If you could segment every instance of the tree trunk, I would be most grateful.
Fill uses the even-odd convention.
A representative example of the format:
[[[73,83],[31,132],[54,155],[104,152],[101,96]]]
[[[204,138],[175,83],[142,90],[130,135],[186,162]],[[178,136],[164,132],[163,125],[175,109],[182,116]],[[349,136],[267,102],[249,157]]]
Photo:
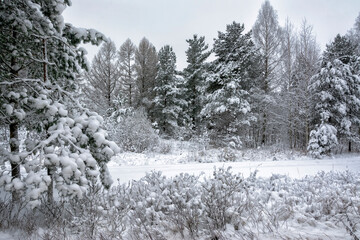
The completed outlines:
[[[50,183],[47,191],[48,197],[47,199],[49,203],[52,203],[54,198],[53,197],[53,188],[54,182],[53,171],[53,167],[49,166],[47,168],[47,173],[50,178]],[[45,37],[43,40],[43,56],[44,60],[43,67],[43,77],[44,82],[47,82],[48,78],[48,68],[47,64],[48,60],[47,55],[47,43]]]
[[[132,104],[132,84],[130,84],[129,87],[129,105],[131,108]]]
[[[348,152],[351,152],[352,150],[352,144],[350,140],[349,139],[348,146]]]
[[[10,130],[10,149],[12,154],[15,154],[19,153],[19,148],[18,129],[18,125],[16,122],[14,122],[9,125]],[[11,171],[12,179],[19,178],[20,178],[20,165],[19,163],[15,163],[11,161]],[[14,190],[12,192],[12,200],[15,201],[19,201],[20,199],[20,197],[18,193]]]
[[[13,119],[11,123],[9,124],[10,138],[10,150],[12,154],[18,154],[19,152],[19,141],[18,132],[19,126],[17,120],[18,119]],[[11,168],[11,173],[12,179],[19,178],[20,180],[20,163],[15,163],[10,160]],[[11,58],[11,68],[10,70],[12,79],[15,80],[18,75],[18,69],[16,68],[17,62],[16,58],[13,55]],[[19,201],[20,199],[19,193],[17,193],[14,189],[12,192],[12,200],[15,201]],[[17,35],[16,31],[12,31],[12,36],[14,40],[17,39]]]
[[[51,166],[47,167],[47,174],[49,175],[51,179],[50,183],[48,187],[48,199],[47,197],[48,203],[53,203],[54,199],[53,193],[54,187],[54,180],[53,173],[54,175],[53,167],[49,167]]]
[[[309,123],[307,119],[306,118],[305,129],[305,144],[304,146],[305,150],[306,150],[309,143],[309,133],[310,135],[309,130]]]
[[[266,141],[266,132],[267,116],[265,112],[263,114],[263,121],[261,129],[262,129],[261,132],[261,145],[265,145]]]

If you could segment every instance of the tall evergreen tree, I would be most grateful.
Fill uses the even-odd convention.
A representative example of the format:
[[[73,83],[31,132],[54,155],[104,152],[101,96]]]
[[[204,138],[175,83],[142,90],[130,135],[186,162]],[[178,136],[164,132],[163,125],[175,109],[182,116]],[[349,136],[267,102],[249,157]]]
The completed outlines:
[[[256,64],[257,52],[251,38],[251,32],[244,34],[244,25],[234,22],[226,27],[226,32],[218,32],[218,38],[215,39],[213,51],[217,58],[211,65],[211,71],[206,79],[206,91],[207,89],[206,103],[201,113],[206,118],[209,123],[209,127],[213,134],[213,139],[218,139],[224,143],[230,143],[235,147],[241,146],[241,142],[238,138],[241,133],[242,128],[249,125],[252,119],[249,92],[253,84],[252,80],[254,80],[252,69]]]
[[[167,45],[160,49],[159,54],[158,52],[159,62],[158,73],[156,77],[155,84],[154,92],[155,96],[154,101],[154,106],[152,114],[155,121],[161,133],[170,136],[174,136],[178,127],[178,118],[179,114],[182,110],[183,100],[179,99],[181,94],[179,90],[179,80],[176,75],[176,57],[174,52],[171,46]]]
[[[205,42],[205,37],[199,37],[195,34],[192,39],[186,40],[189,45],[189,47],[186,52],[188,65],[183,71],[185,79],[185,101],[187,102],[186,113],[189,118],[190,123],[193,130],[198,131],[200,123],[200,114],[204,100],[203,98],[204,92],[205,80],[206,66],[205,62],[211,53],[211,51],[207,51],[208,46]]]

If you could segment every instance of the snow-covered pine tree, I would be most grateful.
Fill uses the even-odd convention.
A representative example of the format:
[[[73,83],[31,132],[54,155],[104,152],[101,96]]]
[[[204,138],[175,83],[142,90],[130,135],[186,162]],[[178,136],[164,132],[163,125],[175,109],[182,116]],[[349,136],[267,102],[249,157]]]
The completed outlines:
[[[316,74],[313,78],[314,82],[309,89],[315,93],[315,111],[321,115],[316,119],[322,123],[317,126],[317,130],[314,132],[319,132],[322,125],[328,124],[334,127],[337,133],[337,138],[344,138],[349,141],[349,151],[351,151],[351,142],[359,142],[359,136],[358,132],[360,121],[359,117],[360,103],[360,90],[359,63],[360,59],[357,57],[353,57],[347,65],[340,60],[336,59],[327,63],[326,66],[321,69],[320,73]],[[332,134],[334,134],[334,131],[326,131]],[[310,145],[309,147],[312,151],[314,148]],[[310,142],[314,142],[313,138]],[[316,137],[315,135],[311,137]]]
[[[180,87],[182,83],[180,79],[176,76],[176,56],[171,46],[167,45],[160,49],[158,54],[159,60],[158,72],[157,76],[155,80],[154,95],[155,95],[154,102],[154,107],[152,113],[153,118],[156,123],[161,133],[168,136],[174,136],[179,126],[178,124],[181,119],[179,119],[179,112],[180,114],[185,101],[181,98],[182,94]]]
[[[346,64],[348,64],[352,58],[355,53],[356,47],[356,45],[352,42],[348,36],[342,36],[338,33],[337,35],[334,40],[334,41],[327,45],[326,44],[326,49],[323,55],[323,61],[325,66],[329,61],[332,61],[336,59],[337,59],[341,61]]]
[[[226,33],[218,32],[218,38],[215,39],[213,51],[216,55],[217,59],[211,63],[210,72],[206,79],[206,104],[201,112],[202,116],[206,118],[212,131],[213,140],[217,139],[223,142],[218,142],[218,144],[227,144],[231,142],[233,147],[239,147],[241,144],[239,137],[242,127],[249,126],[252,119],[249,92],[252,87],[254,78],[252,68],[256,66],[257,52],[251,39],[251,32],[243,34],[244,29],[244,25],[234,22],[226,27]]]
[[[189,45],[188,49],[186,50],[187,60],[188,66],[183,70],[183,74],[185,79],[185,101],[187,102],[187,106],[185,111],[189,119],[192,130],[198,132],[200,123],[200,113],[203,106],[204,98],[203,100],[204,92],[205,80],[206,66],[205,62],[211,53],[211,51],[207,51],[208,46],[205,42],[205,37],[199,37],[195,34],[192,39],[186,40]]]
[[[48,191],[48,199],[52,200],[53,189],[57,189],[60,195],[65,197],[74,196],[81,197],[86,190],[91,181],[96,181],[100,177],[104,186],[110,186],[111,180],[106,165],[112,155],[119,150],[115,143],[106,140],[106,133],[101,127],[102,118],[96,114],[85,109],[79,104],[74,93],[77,88],[76,76],[82,68],[86,68],[85,50],[79,47],[80,42],[89,42],[98,44],[104,39],[103,35],[94,30],[76,28],[63,22],[62,11],[69,5],[69,1],[54,0],[50,1],[41,0],[35,1],[27,0],[11,1],[2,1],[0,8],[0,65],[1,71],[0,90],[0,124],[9,129],[8,145],[2,145],[0,151],[0,185],[3,189],[12,192],[13,200],[18,200],[22,197],[33,205],[39,204],[40,195]],[[20,133],[26,133],[26,137],[20,137]]]

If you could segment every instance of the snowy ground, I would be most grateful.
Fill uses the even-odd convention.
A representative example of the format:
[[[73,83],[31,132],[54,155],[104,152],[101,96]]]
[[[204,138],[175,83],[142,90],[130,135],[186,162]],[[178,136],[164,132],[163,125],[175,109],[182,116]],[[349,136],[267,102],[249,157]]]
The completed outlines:
[[[162,172],[165,177],[173,177],[183,172],[197,175],[203,172],[206,175],[211,175],[215,167],[227,167],[231,166],[234,173],[242,173],[244,177],[249,176],[251,172],[258,171],[257,176],[265,177],[269,177],[273,174],[279,174],[286,175],[292,178],[302,178],[308,175],[314,175],[321,171],[329,172],[330,171],[345,171],[360,172],[360,154],[355,154],[339,155],[332,157],[326,157],[322,159],[314,159],[296,153],[283,151],[255,150],[250,150],[239,152],[235,152],[234,162],[221,162],[223,154],[222,150],[218,150],[212,149],[205,152],[191,150],[188,145],[177,146],[172,152],[166,154],[152,153],[142,154],[144,153],[122,153],[113,158],[108,165],[109,169],[114,181],[118,180],[123,183],[133,180],[138,180],[143,177],[146,173],[154,170]]]
[[[14,240],[17,239],[13,236],[7,233],[0,232],[0,240]]]

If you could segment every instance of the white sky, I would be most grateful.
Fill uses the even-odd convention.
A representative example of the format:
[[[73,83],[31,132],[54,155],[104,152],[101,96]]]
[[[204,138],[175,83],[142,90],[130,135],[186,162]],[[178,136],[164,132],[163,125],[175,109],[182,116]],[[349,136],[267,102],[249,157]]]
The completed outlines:
[[[185,52],[188,46],[186,39],[192,38],[193,33],[204,37],[210,48],[218,31],[224,32],[227,25],[234,21],[245,24],[246,31],[250,30],[254,24],[263,0],[140,0],[72,0],[72,6],[66,9],[63,14],[65,21],[71,23],[77,27],[93,28],[101,32],[115,42],[117,49],[128,37],[137,45],[144,35],[158,50],[166,44],[172,45],[177,57],[177,64],[179,71],[187,65]],[[304,18],[313,26],[313,31],[322,50],[335,37],[337,33],[344,34],[353,27],[354,22],[360,11],[360,0],[271,0],[271,4],[278,13],[279,23],[283,25],[287,16],[297,29]],[[88,58],[90,62],[99,49],[88,44],[84,47],[88,50]]]

